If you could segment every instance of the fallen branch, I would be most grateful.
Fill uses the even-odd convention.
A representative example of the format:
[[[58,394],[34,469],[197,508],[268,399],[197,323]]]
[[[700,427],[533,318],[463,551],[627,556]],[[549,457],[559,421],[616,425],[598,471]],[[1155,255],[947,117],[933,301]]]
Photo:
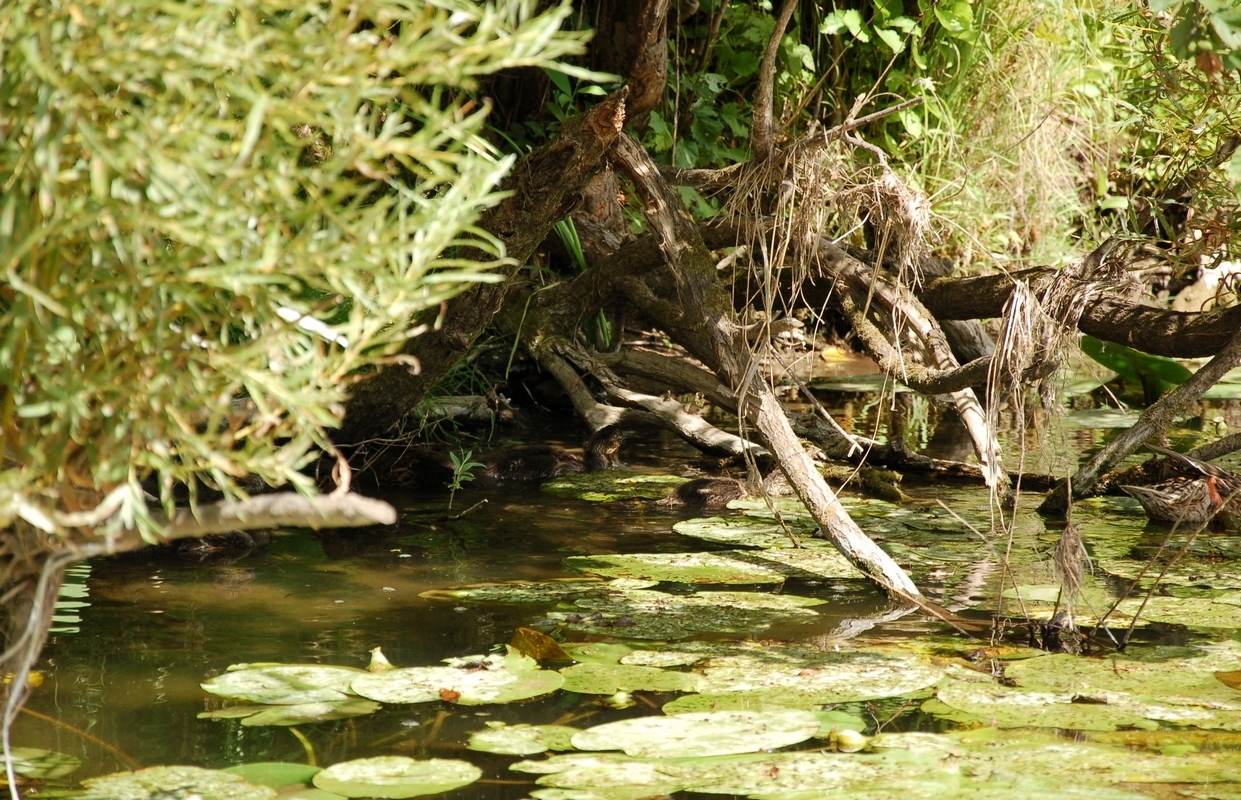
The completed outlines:
[[[696,414],[691,413],[678,401],[633,391],[625,387],[603,361],[576,345],[566,342],[558,342],[558,349],[581,368],[591,373],[603,386],[609,395],[627,404],[643,410],[653,416],[665,427],[671,430],[702,451],[723,456],[741,456],[748,452],[759,456],[768,454],[766,450],[753,443],[715,427]]]
[[[237,530],[251,530],[278,527],[303,527],[317,529],[395,524],[397,520],[396,510],[389,503],[359,495],[335,493],[310,498],[293,492],[281,492],[237,500],[180,509],[170,519],[159,512],[152,514],[153,521],[161,530],[163,539],[169,541]],[[149,545],[135,526],[97,541],[74,542],[73,549],[79,559],[130,551]]]
[[[842,284],[843,291],[835,293],[836,302],[843,307],[850,302],[855,322],[864,319],[862,310],[868,302],[882,305],[884,318],[893,320],[892,330],[880,338],[885,343],[895,342],[899,331],[909,334],[920,353],[941,375],[959,368],[934,317],[912,293],[900,286],[888,283],[863,264],[829,241],[820,237],[816,244],[814,256],[816,266]],[[987,485],[995,491],[999,501],[1006,505],[1012,502],[1012,487],[1001,461],[999,445],[974,392],[967,386],[948,393],[949,399],[969,432],[977,456],[983,468]],[[909,358],[888,344],[883,351],[871,354],[876,359],[891,362],[888,372],[892,377],[909,385]],[[973,379],[973,375],[967,372],[964,377]]]
[[[1174,358],[1193,358],[1213,356],[1221,350],[1241,326],[1241,305],[1202,313],[1178,312],[1140,305],[1117,298],[1096,297],[1086,306],[1078,322],[1078,330],[1102,340],[1122,344],[1147,353]],[[1017,281],[1028,280],[1032,292],[1039,297],[1055,282],[1062,279],[1057,269],[1035,268],[1010,274],[960,279],[941,278],[934,281],[917,295],[923,304],[939,319],[980,319],[1000,317]]]

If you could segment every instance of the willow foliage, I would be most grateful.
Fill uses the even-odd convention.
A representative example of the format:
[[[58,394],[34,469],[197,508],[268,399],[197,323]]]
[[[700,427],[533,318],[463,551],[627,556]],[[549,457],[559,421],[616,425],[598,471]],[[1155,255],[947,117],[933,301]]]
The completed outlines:
[[[454,294],[504,257],[501,247],[472,227],[510,164],[477,137],[487,109],[468,100],[478,76],[515,65],[547,65],[582,50],[583,35],[559,31],[568,5],[541,13],[527,0],[482,4],[457,0],[245,0],[225,4],[130,0],[16,0],[0,18],[0,418],[6,445],[0,481],[0,527],[20,518],[51,532],[90,519],[156,533],[142,487],[156,477],[162,506],[171,511],[175,484],[237,492],[242,475],[314,491],[302,470],[327,444],[325,429],[338,424],[350,376],[393,355],[410,334],[410,316]],[[466,240],[494,257],[492,265],[452,258]]]

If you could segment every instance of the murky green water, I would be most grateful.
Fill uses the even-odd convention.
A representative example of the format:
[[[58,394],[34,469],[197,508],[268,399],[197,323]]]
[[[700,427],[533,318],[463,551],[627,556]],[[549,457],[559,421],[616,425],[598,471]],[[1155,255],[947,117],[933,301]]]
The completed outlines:
[[[320,533],[281,532],[270,546],[230,563],[204,565],[170,556],[99,560],[70,576],[66,607],[38,668],[47,676],[14,727],[13,744],[68,753],[83,760],[77,779],[137,766],[180,764],[221,767],[259,761],[331,763],[380,754],[464,758],[484,768],[484,779],[452,797],[521,797],[534,788],[533,777],[508,771],[513,759],[464,750],[468,735],[490,721],[590,725],[655,712],[676,694],[639,693],[637,707],[608,709],[591,696],[562,692],[531,702],[473,707],[439,703],[387,707],[369,717],[289,728],[243,726],[237,721],[198,720],[197,714],[227,705],[199,688],[201,681],[239,662],[294,662],[363,667],[376,646],[397,666],[432,665],[447,657],[486,653],[510,640],[516,628],[538,622],[547,606],[457,603],[420,597],[426,591],[489,581],[538,580],[579,575],[561,564],[565,556],[725,549],[671,532],[673,523],[697,514],[643,501],[609,505],[555,497],[533,487],[458,494],[456,511],[486,496],[487,505],[459,521],[446,521],[444,497],[392,496],[403,517],[392,529]],[[901,507],[854,498],[850,509],[911,573],[929,598],[962,614],[984,617],[996,607],[1002,585],[1001,553],[1008,550],[1014,573],[1003,586],[1051,583],[1048,556],[1060,532],[1033,513],[1038,497],[1021,502],[1012,540],[976,534],[951,518],[940,502],[986,534],[990,517],[985,493],[974,487],[931,485],[910,476],[904,486],[914,501]],[[861,579],[793,580],[777,591],[826,600],[812,622],[784,623],[745,638],[805,642],[845,641],[849,629],[892,610],[886,600]],[[1095,561],[1153,553],[1167,530],[1149,527],[1130,500],[1102,499],[1084,504],[1078,512]],[[1071,417],[1065,425],[1036,428],[1026,438],[1030,469],[1064,469],[1061,442],[1088,451],[1109,434],[1106,428],[1076,426]],[[918,703],[899,699],[849,704],[849,709],[891,730],[944,730],[954,725],[918,712]],[[643,471],[680,472],[698,457],[686,446],[661,435],[627,449],[624,461]],[[1182,642],[1237,637],[1237,630],[1196,631],[1168,624],[1140,633],[1135,642]],[[957,455],[961,436],[930,415],[916,439],[935,455]],[[860,432],[882,434],[886,412],[879,404],[861,399],[837,410]],[[909,635],[949,630],[918,614],[876,623],[869,635]],[[1214,560],[1224,573],[1237,573],[1238,548],[1230,541],[1204,539],[1193,558]],[[1118,582],[1101,571],[1091,579],[1101,590]]]

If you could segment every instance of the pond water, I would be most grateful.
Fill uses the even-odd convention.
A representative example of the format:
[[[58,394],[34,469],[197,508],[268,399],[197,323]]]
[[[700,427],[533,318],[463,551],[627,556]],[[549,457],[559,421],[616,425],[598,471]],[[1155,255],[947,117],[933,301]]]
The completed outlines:
[[[800,797],[797,786],[765,793],[744,782],[672,781],[582,788],[558,773],[555,792],[535,783],[540,775],[508,769],[521,758],[466,749],[471,735],[491,723],[571,725],[580,728],[655,714],[682,692],[632,691],[631,706],[602,694],[560,691],[522,702],[469,705],[441,701],[383,706],[367,716],[295,726],[245,726],[240,719],[199,719],[199,714],[237,704],[205,692],[199,684],[236,663],[277,662],[365,668],[376,646],[396,667],[435,666],[444,658],[500,653],[518,628],[531,627],[568,643],[622,641],[639,648],[665,648],[655,639],[633,639],[642,626],[621,614],[611,629],[556,614],[556,603],[481,602],[443,595],[443,590],[490,582],[585,578],[564,562],[568,556],[734,551],[738,545],[675,533],[675,523],[718,513],[674,509],[649,501],[597,502],[547,493],[533,486],[458,493],[454,512],[485,498],[488,504],[458,520],[447,520],[445,496],[390,495],[402,518],[391,528],[331,532],[281,531],[269,546],[234,560],[203,565],[168,554],[92,561],[69,574],[56,624],[38,668],[45,678],[14,725],[13,745],[68,754],[82,761],[71,781],[139,767],[181,764],[215,768],[271,761],[321,765],[380,755],[461,759],[480,767],[483,778],[446,796],[454,798],[585,797],[635,798],[684,789],[745,796]],[[1017,592],[1028,608],[1049,617],[1050,556],[1063,526],[1036,516],[1037,495],[1021,500],[1011,539],[990,532],[986,492],[964,484],[933,484],[906,476],[907,502],[896,505],[846,492],[851,514],[907,568],[928,598],[971,619],[988,620],[1007,589],[1006,613],[1021,617]],[[925,648],[894,663],[931,665],[964,687],[970,667],[986,682],[998,662],[961,657],[987,640],[972,641],[922,614],[901,614],[860,577],[792,571],[784,581],[741,585],[654,584],[676,599],[709,589],[808,597],[820,604],[740,629],[698,630],[667,638],[684,641],[792,643],[829,653],[895,645],[933,634],[948,643],[929,655]],[[948,733],[999,727],[1059,738],[1016,742],[1021,753],[1046,751],[1050,742],[1080,742],[1077,754],[1100,748],[1168,755],[1232,752],[1241,728],[1241,691],[1234,677],[1217,679],[1226,696],[1219,718],[1189,723],[1173,714],[1146,712],[1080,724],[1034,715],[1026,728],[979,711],[977,698],[965,698],[945,713],[931,688],[815,705],[859,720],[861,734]],[[1137,628],[1127,657],[1241,640],[1236,623],[1165,604],[1188,597],[1216,601],[1225,611],[1241,609],[1241,551],[1236,538],[1204,533],[1164,581],[1155,622]],[[1106,498],[1084,502],[1074,513],[1093,561],[1079,610],[1089,618],[1136,577],[1136,560],[1156,553],[1168,528],[1149,526],[1133,500]],[[1175,788],[1185,797],[1241,797],[1241,760],[1197,767],[1202,778],[1135,769],[1091,790],[1093,798]],[[1070,416],[1027,435],[1028,469],[1064,471],[1064,452],[1094,449],[1109,435],[1110,416]],[[684,444],[658,433],[626,445],[625,469],[649,473],[682,473],[699,458]],[[916,407],[910,442],[933,454],[956,456],[962,439],[935,411]],[[832,410],[862,434],[885,436],[886,407],[866,395],[836,395]],[[976,796],[977,786],[945,788],[942,759],[923,788],[895,787],[892,796]],[[1119,712],[1122,703],[1103,691],[1085,690],[1063,701],[1078,710],[1094,704]],[[1164,731],[1198,738],[1116,743],[1100,737]],[[1227,673],[1232,651],[1209,653],[1220,662],[1207,672]],[[329,793],[285,788],[282,797],[329,798]],[[790,749],[817,752],[835,740],[813,739]],[[1208,423],[1237,409],[1218,405],[1203,413]],[[885,747],[921,754],[920,748],[892,738]],[[998,796],[1024,796],[1010,780]],[[1010,551],[1007,572],[999,555]]]

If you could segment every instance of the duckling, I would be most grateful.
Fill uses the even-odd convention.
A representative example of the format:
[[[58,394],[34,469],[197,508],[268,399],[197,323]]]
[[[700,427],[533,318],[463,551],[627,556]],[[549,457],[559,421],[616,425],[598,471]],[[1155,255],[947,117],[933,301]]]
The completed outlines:
[[[680,485],[659,502],[672,506],[692,506],[708,508],[723,507],[732,500],[748,497],[749,493],[743,482],[733,478],[699,478]]]
[[[592,434],[583,444],[581,453],[550,445],[534,445],[509,448],[487,457],[485,467],[478,476],[480,485],[493,485],[503,483],[545,480],[571,473],[601,471],[613,468],[620,462],[617,455],[623,441],[623,431],[616,425],[609,425]]]
[[[1148,486],[1122,485],[1121,489],[1139,501],[1150,518],[1157,521],[1197,525],[1211,522],[1217,526],[1232,529],[1241,528],[1241,477],[1208,462],[1155,445],[1147,445],[1148,448],[1174,459],[1196,472],[1195,476],[1181,475]]]
[[[680,485],[659,502],[666,505],[711,508],[725,507],[732,500],[749,498],[751,494],[744,482],[733,478],[699,478]],[[763,480],[764,494],[773,497],[790,496],[793,492],[783,474],[776,469]]]

